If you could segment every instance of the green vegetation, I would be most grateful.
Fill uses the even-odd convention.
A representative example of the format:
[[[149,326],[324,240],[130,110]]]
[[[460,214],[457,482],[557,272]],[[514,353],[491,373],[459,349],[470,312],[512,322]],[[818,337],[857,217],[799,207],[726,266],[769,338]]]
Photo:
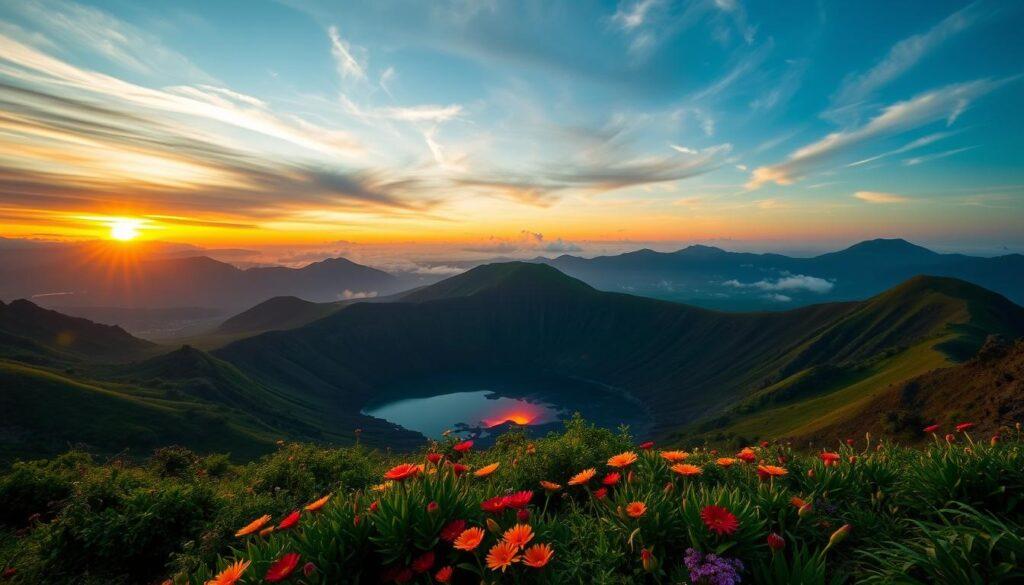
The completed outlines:
[[[453,438],[428,445],[424,453],[394,455],[356,446],[336,450],[289,442],[256,462],[234,466],[223,456],[200,456],[182,448],[161,449],[141,465],[118,459],[99,461],[74,451],[51,460],[17,463],[0,478],[0,570],[10,584],[123,584],[148,583],[203,584],[237,561],[245,567],[237,584],[271,583],[275,570],[284,582],[299,584],[402,582],[575,583],[797,583],[1014,583],[1024,579],[1024,499],[1024,436],[1018,427],[1001,429],[997,439],[975,437],[972,428],[940,428],[925,448],[905,448],[871,436],[843,442],[827,452],[798,452],[785,443],[764,443],[735,454],[698,446],[683,452],[635,445],[628,433],[603,430],[574,418],[563,432],[534,440],[514,431],[489,450],[461,449]],[[510,563],[501,571],[504,551]]]

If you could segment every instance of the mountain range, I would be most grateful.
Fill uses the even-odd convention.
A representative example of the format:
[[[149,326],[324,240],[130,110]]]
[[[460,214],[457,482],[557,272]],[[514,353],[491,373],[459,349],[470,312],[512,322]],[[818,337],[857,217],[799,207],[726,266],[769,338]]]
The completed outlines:
[[[725,310],[777,310],[827,301],[864,299],[919,274],[954,277],[974,283],[1004,295],[1019,304],[1024,302],[1024,255],[1012,254],[989,258],[955,254],[940,254],[901,239],[877,239],[859,243],[843,250],[806,258],[781,255],[730,252],[714,247],[695,245],[673,252],[658,252],[646,249],[613,256],[587,258],[565,255],[553,259],[537,258],[533,261],[551,265],[602,290],[637,294]]]
[[[404,448],[422,443],[421,435],[360,413],[365,403],[390,384],[441,374],[528,372],[585,380],[626,393],[641,402],[651,418],[654,435],[673,440],[748,440],[757,437],[815,438],[871,413],[893,388],[916,377],[972,359],[991,336],[1012,340],[1024,336],[1024,309],[1000,295],[961,280],[919,275],[863,301],[833,302],[776,312],[728,313],[645,297],[601,291],[544,264],[514,262],[486,265],[383,302],[352,302],[307,316],[313,320],[242,337],[208,353],[192,347],[159,348],[118,330],[97,325],[90,350],[67,351],[56,341],[63,326],[56,314],[23,301],[9,304],[24,314],[42,310],[54,323],[39,334],[13,327],[24,319],[0,318],[6,345],[0,345],[1,431],[10,438],[8,453],[53,451],[63,443],[85,442],[102,451],[169,441],[246,456],[269,448],[279,436],[326,442],[351,442],[359,428],[368,444]],[[101,418],[104,427],[76,412],[118,412]],[[79,332],[92,331],[81,320],[60,316]],[[312,310],[307,304],[288,302],[283,306]],[[59,401],[59,416],[46,414]]]

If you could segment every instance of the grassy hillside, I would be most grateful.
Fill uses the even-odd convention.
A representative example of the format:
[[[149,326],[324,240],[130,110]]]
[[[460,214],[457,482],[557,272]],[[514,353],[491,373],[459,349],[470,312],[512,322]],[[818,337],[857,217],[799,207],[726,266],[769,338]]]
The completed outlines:
[[[685,451],[666,449],[574,419],[562,431],[534,440],[520,433],[505,434],[491,450],[457,448],[452,436],[412,453],[393,454],[356,447],[326,449],[298,443],[282,444],[277,451],[249,464],[233,466],[220,456],[199,456],[181,448],[157,450],[150,460],[133,464],[119,458],[102,464],[79,452],[17,465],[0,476],[0,575],[11,585],[130,585],[168,582],[177,585],[292,583],[306,585],[361,583],[550,584],[554,583],[832,585],[1014,584],[1024,580],[1020,556],[1024,546],[1024,437],[1017,426],[993,427],[997,439],[970,429],[935,438],[924,448],[904,448],[878,435],[827,445],[828,452],[795,450],[785,442],[766,442],[735,452],[690,445]]]

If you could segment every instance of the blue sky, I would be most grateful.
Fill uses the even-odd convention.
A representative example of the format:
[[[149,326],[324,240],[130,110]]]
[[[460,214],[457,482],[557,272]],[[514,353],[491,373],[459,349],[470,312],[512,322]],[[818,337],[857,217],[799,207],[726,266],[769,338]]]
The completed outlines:
[[[581,2],[440,1],[436,2],[75,2],[48,0],[0,6],[0,107],[6,120],[0,127],[0,231],[15,236],[55,233],[86,238],[108,216],[132,216],[153,237],[251,245],[266,241],[307,245],[331,241],[455,246],[462,250],[531,253],[598,250],[614,245],[734,242],[733,247],[827,247],[876,236],[902,236],[934,246],[986,251],[1024,247],[1024,118],[1019,111],[1024,99],[1024,5],[1014,2],[744,2],[740,0]]]

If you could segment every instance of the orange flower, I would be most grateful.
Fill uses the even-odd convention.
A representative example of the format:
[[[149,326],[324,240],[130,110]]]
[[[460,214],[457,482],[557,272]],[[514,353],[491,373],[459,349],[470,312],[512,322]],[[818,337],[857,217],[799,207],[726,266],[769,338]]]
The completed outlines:
[[[263,537],[267,536],[273,532],[275,531],[276,527],[274,526],[270,526],[268,527],[263,529],[259,531],[259,536]]]
[[[518,549],[522,549],[534,536],[531,526],[526,524],[517,524],[504,532],[503,537],[504,542],[514,545]]]
[[[250,523],[236,532],[234,536],[240,537],[255,533],[271,520],[271,515],[264,515]]]
[[[574,475],[568,482],[568,484],[573,486],[586,484],[588,482],[596,475],[596,468],[588,468]]]
[[[787,470],[781,467],[770,465],[759,465],[757,469],[757,473],[762,480],[767,480],[774,477],[787,475]]]
[[[729,467],[737,463],[739,459],[728,457],[723,457],[716,460],[716,464],[722,467]]]
[[[206,585],[233,585],[239,581],[246,570],[252,561],[237,561],[223,569],[214,579],[206,581]]]
[[[790,499],[790,504],[799,509],[808,503],[800,497],[795,496]]]
[[[383,475],[385,479],[395,481],[402,481],[414,477],[420,473],[420,467],[417,465],[405,463],[394,467]]]
[[[481,478],[486,477],[491,474],[499,468],[501,462],[496,462],[482,467],[474,472],[474,476]]]
[[[503,572],[511,565],[519,560],[517,547],[511,543],[502,541],[496,544],[491,548],[486,557],[487,566],[492,570],[500,570]]]
[[[737,458],[745,462],[750,463],[754,462],[756,459],[756,453],[750,448],[748,447],[743,449],[737,454]]]
[[[671,471],[683,476],[694,476],[702,474],[702,468],[696,465],[680,463],[672,466]]]
[[[554,492],[558,491],[562,489],[561,485],[550,481],[542,480],[540,484],[542,488],[549,492]]]
[[[307,505],[304,510],[312,512],[318,511],[323,508],[325,504],[329,501],[333,494],[327,494],[321,498]]]
[[[625,509],[627,514],[632,518],[636,519],[641,517],[647,512],[647,507],[645,503],[637,501],[628,504]]]
[[[671,463],[676,463],[684,460],[688,458],[690,454],[684,451],[674,450],[676,451],[662,451],[660,455],[665,460]]]
[[[609,466],[619,468],[625,468],[631,465],[637,461],[637,454],[631,451],[627,451],[613,456],[607,460],[607,465]]]
[[[524,564],[533,568],[542,568],[548,563],[553,556],[553,551],[549,544],[538,543],[532,546],[524,551],[521,561]]]
[[[453,544],[454,548],[466,551],[472,551],[477,548],[484,538],[485,534],[484,529],[477,527],[472,527],[465,530],[458,536]]]

